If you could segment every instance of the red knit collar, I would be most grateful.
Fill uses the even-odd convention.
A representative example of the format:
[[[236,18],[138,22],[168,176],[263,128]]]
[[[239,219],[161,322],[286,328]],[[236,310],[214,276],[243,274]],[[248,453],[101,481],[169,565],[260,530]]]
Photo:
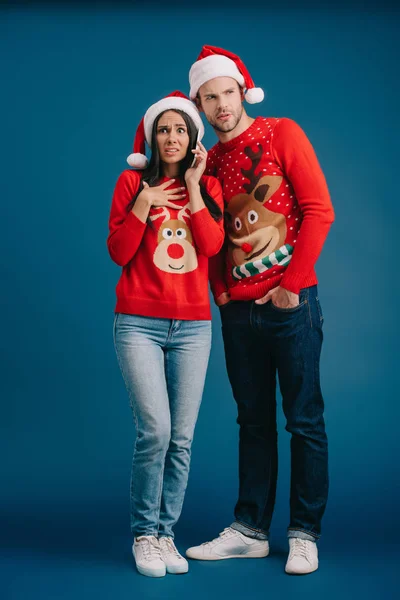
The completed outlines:
[[[186,182],[184,176],[181,177],[177,176],[175,178],[171,178],[166,176],[162,176],[159,181],[157,185],[160,185],[168,180],[173,179],[175,179],[173,186],[180,187],[180,186],[187,187]],[[207,179],[207,175],[202,175],[201,178],[201,183],[206,184]]]
[[[244,131],[238,136],[224,143],[218,142],[217,146],[220,153],[225,153],[231,150],[241,143],[245,139],[249,136],[248,135],[254,132],[260,124],[262,117],[256,117],[253,123]]]
[[[160,185],[168,180],[169,180],[175,179],[174,185],[177,186],[186,186],[184,177],[176,176],[175,178],[173,177],[168,177],[164,175],[162,175],[157,185]]]

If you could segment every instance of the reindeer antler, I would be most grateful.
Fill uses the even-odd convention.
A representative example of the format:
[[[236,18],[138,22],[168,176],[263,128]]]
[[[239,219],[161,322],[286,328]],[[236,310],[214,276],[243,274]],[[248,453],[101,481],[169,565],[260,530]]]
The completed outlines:
[[[161,217],[163,217],[163,223],[166,221],[171,219],[170,214],[170,213],[167,207],[163,206],[162,209],[162,211],[154,215],[150,216],[150,220],[153,221]]]
[[[191,218],[191,214],[189,210],[188,211],[188,207],[190,203],[187,203],[186,205],[182,207],[180,211],[178,213],[177,219],[182,221],[185,216],[188,220],[189,219]]]
[[[260,163],[263,152],[263,147],[257,143],[258,151],[254,153],[250,147],[245,147],[244,152],[251,160],[252,164],[250,170],[241,169],[244,176],[248,179],[250,183],[242,185],[244,188],[250,195],[257,185],[262,175],[262,171],[257,175],[255,175],[255,171],[259,163]]]

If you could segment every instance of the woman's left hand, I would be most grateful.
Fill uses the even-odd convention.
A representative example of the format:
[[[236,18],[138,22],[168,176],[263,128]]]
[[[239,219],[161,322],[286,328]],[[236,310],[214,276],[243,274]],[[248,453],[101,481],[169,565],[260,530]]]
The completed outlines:
[[[207,158],[207,152],[205,148],[201,142],[198,142],[196,149],[192,150],[193,154],[195,155],[196,161],[193,166],[188,169],[185,174],[185,181],[187,185],[192,184],[198,184],[205,170]]]

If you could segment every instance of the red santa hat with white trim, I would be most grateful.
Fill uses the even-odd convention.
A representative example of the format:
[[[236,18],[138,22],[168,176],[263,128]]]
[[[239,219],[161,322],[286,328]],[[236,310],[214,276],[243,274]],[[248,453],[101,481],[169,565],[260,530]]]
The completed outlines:
[[[240,86],[245,88],[245,98],[248,103],[253,104],[261,102],[264,98],[264,93],[262,89],[256,87],[251,77],[244,64],[238,56],[226,50],[214,46],[204,45],[197,60],[192,66],[189,73],[190,91],[189,95],[191,99],[195,98],[200,87],[208,81],[217,77],[230,77],[236,80]]]
[[[192,101],[180,91],[175,91],[148,108],[137,129],[133,147],[133,153],[128,156],[127,161],[130,166],[139,169],[145,169],[148,163],[148,160],[145,154],[145,141],[151,149],[151,140],[153,125],[157,117],[162,113],[169,110],[180,110],[191,117],[198,132],[198,141],[200,141],[204,135],[204,127],[198,110]]]

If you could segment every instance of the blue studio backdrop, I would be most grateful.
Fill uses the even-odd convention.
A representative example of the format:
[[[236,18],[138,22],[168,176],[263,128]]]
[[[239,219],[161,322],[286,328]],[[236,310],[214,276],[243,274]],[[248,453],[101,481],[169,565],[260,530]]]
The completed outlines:
[[[3,3],[0,10],[1,112],[2,293],[1,528],[2,575],[0,589],[1,598],[131,598],[140,593],[144,598],[259,597],[323,594],[328,597],[392,598],[396,545],[400,533],[397,516],[399,502],[397,348],[398,287],[395,238],[400,214],[397,190],[399,78],[397,73],[399,12],[387,2],[320,4],[311,2],[237,5],[223,1],[216,3]],[[120,270],[109,258],[106,246],[108,216],[114,184],[131,150],[135,129],[148,106],[176,88],[188,93],[188,71],[204,44],[218,45],[240,55],[257,85],[267,91],[264,103],[246,108],[251,116],[287,116],[300,123],[313,143],[329,185],[337,217],[317,266],[325,336],[321,368],[330,451],[330,494],[320,546],[321,568],[309,578],[288,578],[283,571],[287,549],[286,532],[289,510],[289,438],[279,403],[279,485],[271,538],[272,556],[266,560],[192,564],[187,576],[156,581],[137,575],[130,553],[129,481],[134,429],[127,395],[114,353],[112,331],[115,290]],[[176,538],[180,550],[211,538],[232,522],[237,490],[237,437],[236,410],[226,375],[218,311],[213,305],[213,348],[193,447],[190,480]],[[204,142],[209,149],[216,140],[208,125]]]

